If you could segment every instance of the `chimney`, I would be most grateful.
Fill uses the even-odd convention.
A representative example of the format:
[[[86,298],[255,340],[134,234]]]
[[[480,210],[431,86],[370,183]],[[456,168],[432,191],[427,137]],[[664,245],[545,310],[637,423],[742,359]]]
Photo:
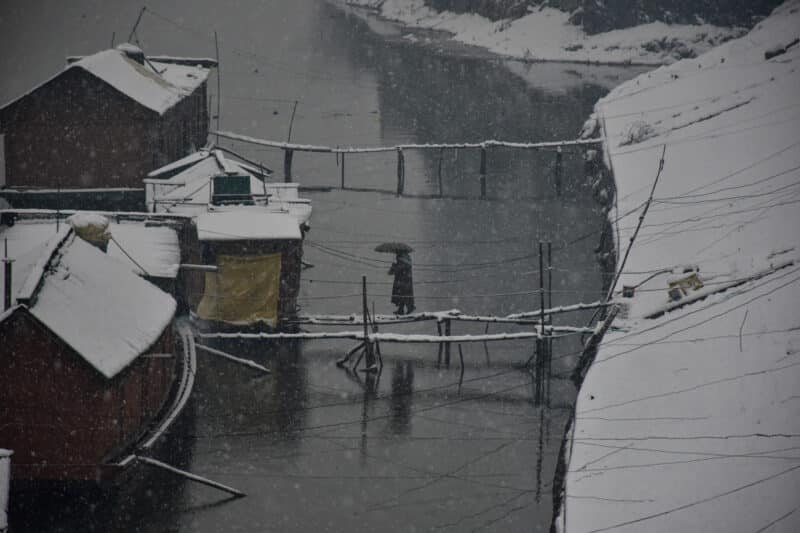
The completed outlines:
[[[129,43],[124,43],[117,46],[116,49],[122,53],[130,59],[142,65],[146,64],[145,63],[145,57],[144,53],[141,48]]]

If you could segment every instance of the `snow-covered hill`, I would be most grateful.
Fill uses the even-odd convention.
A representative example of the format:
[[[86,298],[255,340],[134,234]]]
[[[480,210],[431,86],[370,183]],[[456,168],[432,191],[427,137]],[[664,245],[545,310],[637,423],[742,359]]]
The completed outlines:
[[[424,0],[356,0],[347,3],[375,9],[382,17],[397,21],[410,27],[441,30],[450,33],[455,41],[484,48],[497,54],[530,61],[564,61],[649,64],[656,65],[673,62],[678,59],[696,56],[729,39],[744,34],[743,28],[727,28],[704,24],[669,24],[654,22],[623,29],[589,35],[570,21],[570,13],[549,7],[538,8],[519,18],[493,21],[477,14],[435,10],[427,6]]]

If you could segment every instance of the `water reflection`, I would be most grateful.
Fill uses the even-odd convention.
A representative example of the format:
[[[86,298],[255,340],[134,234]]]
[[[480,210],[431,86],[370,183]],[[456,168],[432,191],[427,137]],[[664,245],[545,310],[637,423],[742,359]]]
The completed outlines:
[[[392,371],[390,408],[391,412],[390,425],[392,433],[399,435],[411,433],[411,418],[413,401],[414,377],[414,363],[410,361],[396,361]]]

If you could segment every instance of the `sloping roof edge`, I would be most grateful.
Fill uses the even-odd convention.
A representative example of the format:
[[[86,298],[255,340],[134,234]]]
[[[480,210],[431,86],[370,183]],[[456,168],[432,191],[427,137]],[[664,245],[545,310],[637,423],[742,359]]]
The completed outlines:
[[[145,109],[160,115],[165,113],[186,97],[193,93],[195,88],[169,104],[157,109],[127,93],[123,90],[85,66],[81,64],[82,61],[112,51],[120,51],[116,49],[110,49],[98,52],[89,56],[71,56],[67,58],[68,63],[67,67],[60,71],[18,96],[0,106],[1,112],[25,99],[65,74],[71,70],[79,69],[95,78]],[[145,61],[184,66],[199,66],[207,70],[217,66],[216,61],[206,58],[179,58],[168,56],[147,56]],[[150,72],[143,68],[145,77],[152,77],[152,82],[161,83],[179,92],[185,92],[186,89],[175,85],[162,78],[159,74]],[[120,52],[123,57],[123,60],[133,61]],[[205,83],[204,78],[200,84]]]

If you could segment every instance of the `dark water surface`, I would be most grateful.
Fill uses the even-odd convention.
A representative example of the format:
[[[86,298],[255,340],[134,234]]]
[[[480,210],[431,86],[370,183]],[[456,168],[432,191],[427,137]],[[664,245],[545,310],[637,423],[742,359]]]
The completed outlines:
[[[223,495],[209,488],[149,473],[135,486],[92,503],[26,501],[16,513],[14,530],[79,531],[361,531],[486,530],[525,531],[547,529],[551,516],[551,486],[560,440],[574,395],[570,382],[558,378],[552,382],[552,408],[533,407],[531,375],[518,367],[532,355],[532,341],[463,345],[463,375],[456,348],[450,368],[436,368],[436,345],[382,345],[384,368],[377,378],[345,372],[333,364],[352,343],[333,341],[273,346],[259,343],[223,344],[228,351],[260,361],[274,370],[267,378],[200,353],[194,403],[170,441],[180,450],[163,454],[192,471],[246,491],[248,498],[223,502]],[[260,137],[285,141],[294,100],[299,100],[291,138],[294,142],[346,145],[476,141],[487,139],[532,141],[574,138],[597,98],[636,71],[571,65],[503,63],[457,50],[440,51],[436,41],[413,45],[393,25],[362,19],[315,0],[208,2],[162,1],[143,17],[137,33],[147,52],[214,56],[213,30],[220,35],[223,89],[221,128]],[[372,250],[379,241],[400,240],[412,244],[418,310],[459,309],[469,313],[504,314],[538,308],[538,240],[553,242],[553,306],[599,299],[604,277],[594,255],[604,220],[583,177],[581,153],[565,151],[560,184],[555,183],[555,153],[494,149],[488,155],[488,200],[479,200],[478,151],[406,152],[406,197],[367,191],[318,190],[340,185],[342,162],[331,155],[295,155],[294,177],[312,190],[314,213],[304,259],[315,266],[303,273],[301,303],[306,313],[360,313],[360,279],[367,275],[369,298],[378,313],[391,313],[389,260]],[[0,7],[0,99],[5,102],[53,74],[67,54],[91,53],[128,34],[139,8],[128,2],[21,2],[9,0]],[[346,156],[345,186],[395,190],[396,155]],[[580,340],[574,336],[556,340],[554,373],[563,375],[573,365]],[[225,143],[282,171],[282,154],[276,151]],[[557,323],[583,325],[591,314],[558,316]],[[435,334],[433,322],[391,330]],[[454,324],[454,333],[484,333],[484,326]],[[518,331],[514,326],[492,325],[489,332]],[[439,165],[444,198],[430,198],[439,193]]]

